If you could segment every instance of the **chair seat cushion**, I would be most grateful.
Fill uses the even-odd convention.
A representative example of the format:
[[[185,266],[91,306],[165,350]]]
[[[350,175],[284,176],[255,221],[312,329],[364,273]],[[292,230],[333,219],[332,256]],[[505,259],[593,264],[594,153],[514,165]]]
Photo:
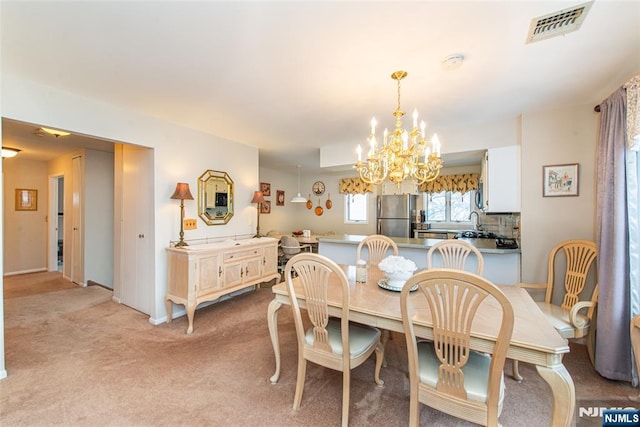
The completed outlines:
[[[464,376],[464,385],[468,399],[480,402],[486,402],[487,396],[488,379],[489,375],[491,359],[489,355],[471,350],[467,364],[462,369]],[[418,343],[418,357],[420,381],[436,389],[438,379],[438,374],[440,362],[436,354],[433,342],[420,341]],[[499,401],[502,402],[504,395],[504,375],[501,376],[501,388]]]
[[[349,322],[349,335],[350,357],[356,357],[362,354],[378,341],[381,335],[380,331],[376,328]],[[342,354],[341,320],[336,318],[330,318],[326,327],[328,334],[330,345],[334,354]],[[305,342],[309,345],[313,345],[314,336],[313,333],[313,328],[310,328],[305,335]]]
[[[569,321],[569,310],[564,309],[556,305],[544,302],[537,302],[537,304],[552,325],[560,334],[563,338],[578,338],[584,336],[583,331],[589,329],[590,321],[586,316],[579,314],[578,313],[577,318],[584,322],[586,322],[584,326],[580,329],[581,333],[576,333],[576,329]]]

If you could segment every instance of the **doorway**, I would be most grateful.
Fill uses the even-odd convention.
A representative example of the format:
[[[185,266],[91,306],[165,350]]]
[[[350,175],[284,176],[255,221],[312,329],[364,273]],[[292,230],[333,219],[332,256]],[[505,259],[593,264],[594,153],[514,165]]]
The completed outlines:
[[[49,241],[48,250],[48,271],[52,272],[54,271],[63,272],[64,260],[64,175],[49,176],[49,205],[50,209],[49,213],[48,230]]]

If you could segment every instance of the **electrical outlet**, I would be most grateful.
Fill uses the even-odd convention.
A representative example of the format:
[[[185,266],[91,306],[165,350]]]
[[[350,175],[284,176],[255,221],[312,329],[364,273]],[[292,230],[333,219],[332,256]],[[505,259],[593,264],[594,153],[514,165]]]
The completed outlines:
[[[197,224],[196,219],[184,219],[184,229],[187,230],[192,230],[197,228]]]

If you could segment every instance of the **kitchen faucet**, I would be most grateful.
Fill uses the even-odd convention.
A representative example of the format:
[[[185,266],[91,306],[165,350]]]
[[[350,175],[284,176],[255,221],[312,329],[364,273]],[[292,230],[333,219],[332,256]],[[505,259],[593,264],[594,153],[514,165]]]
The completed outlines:
[[[480,220],[479,213],[476,211],[472,211],[470,214],[468,219],[471,221],[474,226],[474,229],[477,230],[482,230],[482,223],[481,225]],[[475,213],[476,217],[476,221],[477,222],[473,223],[472,218]]]

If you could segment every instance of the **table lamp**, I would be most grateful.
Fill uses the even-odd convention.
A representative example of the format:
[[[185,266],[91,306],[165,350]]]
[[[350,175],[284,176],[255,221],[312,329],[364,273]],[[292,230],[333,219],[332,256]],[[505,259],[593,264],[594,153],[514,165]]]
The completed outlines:
[[[193,197],[190,191],[188,183],[177,183],[176,188],[173,194],[170,198],[173,199],[178,199],[181,201],[180,206],[181,211],[180,228],[180,239],[178,243],[176,243],[175,247],[183,247],[188,245],[184,240],[184,200],[193,200]]]
[[[256,234],[252,237],[257,237],[257,238],[261,237],[260,233],[259,224],[260,213],[261,207],[261,203],[265,201],[263,192],[259,191],[254,191],[254,194],[251,203],[256,203],[257,205],[257,225]]]

